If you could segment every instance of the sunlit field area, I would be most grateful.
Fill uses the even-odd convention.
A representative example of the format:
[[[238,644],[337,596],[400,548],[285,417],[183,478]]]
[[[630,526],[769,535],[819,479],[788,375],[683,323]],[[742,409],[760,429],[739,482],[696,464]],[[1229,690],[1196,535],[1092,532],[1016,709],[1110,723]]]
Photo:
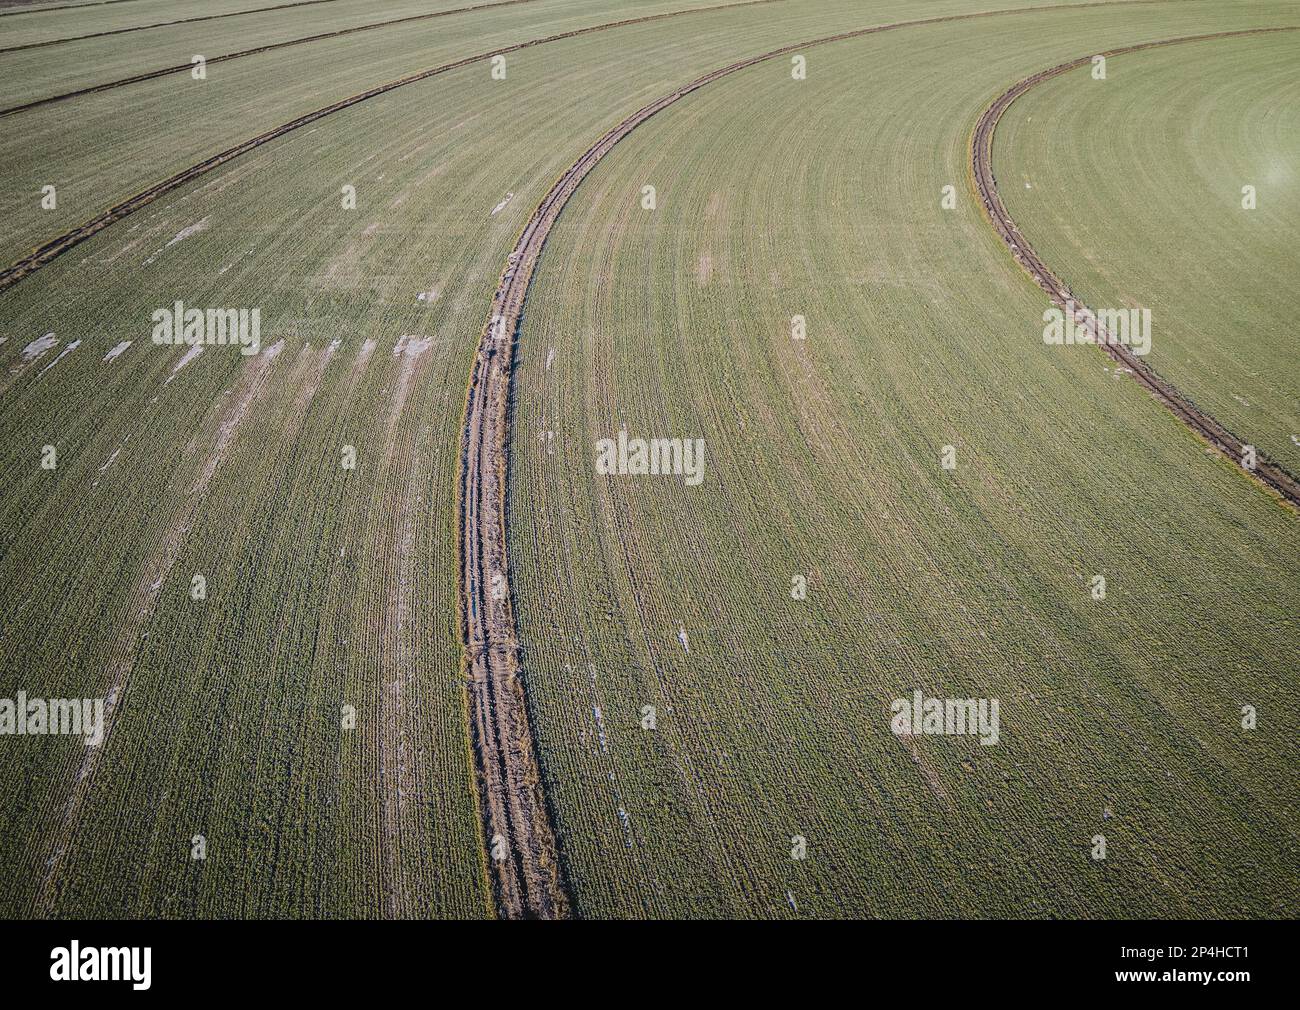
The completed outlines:
[[[61,0],[0,3],[0,917],[11,918],[1294,918],[1300,911],[1300,349],[1300,2],[1195,0],[730,0]]]

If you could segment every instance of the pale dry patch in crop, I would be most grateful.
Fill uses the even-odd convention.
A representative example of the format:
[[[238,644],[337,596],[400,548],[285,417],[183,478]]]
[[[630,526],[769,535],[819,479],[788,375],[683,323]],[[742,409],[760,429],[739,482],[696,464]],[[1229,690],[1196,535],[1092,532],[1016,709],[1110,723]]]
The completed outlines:
[[[377,346],[377,342],[372,339],[366,339],[361,345],[350,369],[346,389],[346,398],[350,400]]]
[[[366,277],[361,267],[363,255],[373,246],[375,238],[381,231],[381,223],[376,221],[367,225],[357,238],[348,241],[338,255],[327,264],[322,273],[317,279],[317,289],[322,290],[327,288],[344,289],[356,289]]]
[[[107,255],[100,257],[94,261],[100,265],[111,265],[126,255],[132,252],[145,242],[148,236],[144,233],[127,241],[115,251]]]
[[[54,333],[50,332],[31,342],[21,352],[23,366],[29,364],[39,358],[58,343]]]
[[[43,375],[55,366],[58,362],[78,348],[81,342],[79,339],[71,342],[48,364],[37,374]]]
[[[432,167],[426,172],[413,180],[410,185],[404,186],[393,200],[388,205],[388,210],[396,210],[404,203],[413,191],[417,191],[431,180],[436,178],[445,172],[448,167],[448,162],[443,162]],[[399,162],[404,161],[410,154],[398,159]],[[423,150],[423,145],[417,150]]]
[[[336,339],[318,353],[313,353],[311,343],[306,343],[300,352],[294,375],[290,381],[291,385],[300,387],[293,401],[293,406],[296,416],[295,421],[299,423],[313,401],[321,385],[326,371],[342,342]]]
[[[164,385],[170,384],[173,378],[185,367],[202,353],[204,349],[202,345],[194,345],[185,352],[174,367],[172,371],[164,382]]]
[[[420,562],[416,548],[418,523],[427,510],[426,496],[432,459],[427,447],[419,444],[429,431],[425,428],[406,439],[399,434],[410,392],[426,371],[432,338],[406,335],[399,338],[392,351],[398,368],[384,423],[383,473],[387,483],[396,484],[395,493],[386,498],[371,537],[371,556],[381,559],[380,588],[384,602],[377,631],[377,654],[380,682],[380,715],[377,729],[381,776],[380,797],[383,839],[381,843],[385,914],[392,919],[410,914],[402,853],[403,827],[407,822],[409,804],[418,801],[420,790],[417,763],[412,752],[412,711],[408,696],[413,688],[414,642],[412,630],[415,602],[416,567]],[[373,351],[373,341],[363,352],[367,358]]]
[[[146,260],[143,265],[148,266],[154,263],[165,251],[186,240],[207,230],[210,223],[210,217],[206,216],[199,221],[183,228],[174,235],[169,241]]]
[[[104,752],[108,749],[119,706],[127,690],[144,631],[153,616],[162,589],[183,550],[191,527],[203,504],[210,481],[224,459],[238,429],[256,400],[264,393],[270,368],[284,346],[282,341],[247,362],[232,404],[225,410],[218,427],[213,449],[188,493],[174,496],[179,505],[157,548],[146,557],[129,594],[125,618],[118,624],[116,636],[107,653],[102,744],[87,748],[58,822],[52,832],[47,872],[35,897],[38,914],[47,915],[54,911],[59,895],[59,875],[64,857],[78,829],[82,807]],[[188,459],[198,451],[201,435],[197,430],[188,442],[183,456]],[[116,451],[102,469],[106,469],[116,456]],[[181,479],[173,477],[172,488]]]
[[[431,144],[433,140],[427,140],[401,155],[397,159],[398,163],[403,163],[409,159],[418,155],[428,148]]]
[[[393,351],[393,356],[400,359],[399,372],[390,402],[391,407],[385,429],[386,444],[385,449],[385,463],[391,462],[394,445],[394,435],[409,395],[411,387],[417,373],[419,360],[432,344],[432,338],[403,335],[398,339]]]
[[[251,175],[258,170],[258,166],[250,164],[242,166],[236,166],[219,175],[211,181],[200,186],[193,191],[195,196],[219,194],[234,185],[243,182]]]
[[[16,377],[58,344],[58,340],[53,332],[49,332],[27,344],[20,353],[20,360],[14,367],[10,368],[0,385],[0,392],[6,391]]]
[[[245,384],[243,393],[237,399],[233,408],[221,424],[213,451],[206,463],[199,479],[191,490],[191,497],[202,495],[206,490],[207,484],[223,460],[239,426],[265,385],[266,376],[270,366],[283,350],[285,343],[281,340],[254,358],[258,365],[252,370],[253,380]]]
[[[98,472],[103,473],[109,468],[121,453],[123,447],[119,446],[109,457],[101,467],[100,467]],[[97,486],[98,482],[97,480],[92,486]]]
[[[698,258],[694,271],[694,276],[698,286],[703,287],[709,286],[716,270],[726,273],[725,255],[715,256],[711,240],[723,229],[729,214],[730,201],[725,193],[715,190],[711,194],[703,214],[703,219],[710,226],[703,230],[705,247]]]
[[[230,270],[237,264],[245,259],[253,252],[255,247],[250,247],[237,256],[235,260],[230,263],[223,266],[217,271],[217,276],[222,276]]]
[[[324,355],[313,355],[310,342],[305,342],[300,350],[288,383],[289,387],[297,389],[292,405],[295,413],[301,413],[310,405],[320,384],[324,366],[328,362]],[[316,359],[315,367],[311,368],[314,359]]]
[[[428,476],[422,473],[425,455],[399,438],[400,424],[410,392],[420,382],[430,338],[402,337],[392,351],[398,368],[379,422],[385,434],[382,465],[375,489],[390,489],[374,500],[373,520],[347,536],[347,543],[340,547],[339,558],[359,552],[379,565],[372,578],[376,614],[362,625],[359,646],[373,660],[378,676],[377,718],[369,721],[381,769],[374,791],[379,803],[379,852],[383,915],[392,918],[421,914],[423,910],[410,904],[402,854],[403,828],[411,804],[420,804],[420,756],[412,756],[407,690],[411,685],[407,672],[415,643],[411,626],[415,600],[412,588],[416,573],[415,542],[420,517],[427,512],[423,488]],[[351,404],[379,346],[375,339],[365,339],[345,367],[344,402]],[[311,402],[302,393],[318,385],[331,362],[343,351],[343,340],[335,340],[319,354],[318,367],[295,402],[303,409]],[[296,431],[306,411],[299,408],[289,426]]]

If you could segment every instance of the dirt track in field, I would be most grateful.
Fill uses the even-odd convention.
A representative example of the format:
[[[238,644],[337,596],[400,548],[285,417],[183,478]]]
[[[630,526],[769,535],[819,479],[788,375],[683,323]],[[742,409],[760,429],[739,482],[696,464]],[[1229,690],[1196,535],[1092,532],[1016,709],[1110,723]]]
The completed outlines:
[[[48,40],[0,48],[0,54],[48,47],[77,41],[118,35],[183,24],[223,19],[251,14],[272,12],[280,10],[335,2],[335,0],[297,0],[295,2],[259,8],[178,19],[168,21],[108,30],[76,36]],[[15,12],[8,13],[34,13],[38,11]],[[51,10],[57,8],[45,8]]]
[[[1044,6],[934,17],[852,30],[787,46],[741,60],[702,76],[648,105],[609,130],[564,173],[534,211],[509,257],[481,335],[467,394],[458,485],[461,620],[469,698],[470,732],[477,767],[478,797],[485,826],[484,837],[499,913],[510,918],[564,918],[574,913],[532,734],[509,577],[506,530],[508,508],[509,432],[514,347],[527,293],[546,239],[565,204],[595,165],[622,139],[645,120],[702,87],[745,68],[816,46],[896,29],[999,16],[1127,5],[1163,0],[1103,0],[1098,3]],[[671,12],[596,25],[497,49],[409,76],[330,105],[220,153],[122,203],[82,226],[48,243],[0,274],[0,292],[92,235],[166,193],[256,147],[325,116],[394,89],[504,53],[610,28],[776,0],[746,0],[736,3]],[[1057,73],[1091,60],[1091,55],[1057,69]],[[1008,220],[1003,207],[1000,216],[990,211],[992,221]],[[994,115],[984,141],[991,144]],[[990,170],[991,199],[997,200]]]
[[[0,10],[0,17],[15,15],[79,9],[83,7],[94,7],[127,2],[136,2],[136,0],[91,0],[85,3],[54,5],[37,5],[36,0],[0,0],[0,8],[19,7],[23,9],[7,10]]]
[[[514,348],[527,294],[546,240],[561,211],[584,178],[616,144],[647,119],[700,88],[740,70],[811,47],[900,28],[1035,11],[1111,6],[1114,2],[953,15],[852,30],[755,55],[706,74],[646,106],[609,130],[563,173],[533,213],[509,255],[480,338],[467,395],[458,490],[461,617],[471,728],[484,830],[499,913],[509,918],[561,918],[573,912],[531,728],[509,573],[506,526],[508,512],[509,438]]]
[[[406,23],[421,21],[500,7],[536,2],[536,0],[497,0],[495,2],[397,18],[279,42],[206,58],[207,66],[291,47]],[[74,98],[97,93],[178,73],[192,70],[193,64],[186,62],[108,82],[50,96],[0,110],[0,117],[6,116]]]
[[[589,26],[494,49],[406,76],[349,97],[304,115],[240,143],[196,164],[110,208],[84,224],[45,243],[0,273],[0,293],[7,289],[108,226],[151,203],[167,193],[266,143],[325,117],[401,87],[504,54],[605,30],[682,16],[779,2],[783,0],[739,0],[735,2],[708,7],[692,8]]]
[[[975,189],[993,226],[1018,261],[1060,309],[1065,310],[1067,300],[1073,301],[1076,317],[1085,322],[1091,314],[1065,284],[1041,259],[1011,218],[999,194],[991,163],[994,132],[1001,116],[1016,99],[1040,83],[1089,64],[1094,55],[1112,57],[1168,45],[1298,30],[1295,26],[1234,31],[1179,37],[1122,47],[1065,62],[1022,79],[998,96],[981,116],[972,135],[971,170]],[[1244,442],[1218,422],[1195,406],[1190,399],[1126,346],[1109,340],[1104,328],[1094,321],[1090,324],[1101,348],[1117,362],[1131,370],[1137,380],[1191,429],[1238,464],[1243,460]],[[1250,473],[1294,505],[1300,506],[1300,483],[1288,471],[1256,449],[1256,465]]]
[[[57,5],[39,5],[36,0],[0,0],[0,7],[19,7],[23,9],[7,10],[0,10],[0,17],[22,14],[28,14],[96,7],[129,2],[137,2],[137,0],[89,0],[89,2]]]

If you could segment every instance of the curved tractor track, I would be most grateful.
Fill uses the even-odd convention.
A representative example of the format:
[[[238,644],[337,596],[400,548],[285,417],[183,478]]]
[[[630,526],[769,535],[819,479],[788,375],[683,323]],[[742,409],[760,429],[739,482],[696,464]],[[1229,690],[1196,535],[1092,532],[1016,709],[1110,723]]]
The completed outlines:
[[[42,6],[19,10],[0,11],[0,17],[13,16],[24,14],[44,13],[58,11],[97,7],[129,2],[138,2],[138,0],[91,0],[91,2],[60,5],[54,6]]]
[[[167,193],[266,143],[325,117],[399,88],[503,54],[610,29],[657,21],[675,17],[780,2],[784,0],[740,0],[715,6],[691,8],[593,25],[497,48],[409,75],[346,98],[292,120],[212,156],[117,204],[78,227],[46,242],[0,273],[0,293],[9,288],[105,228],[151,203]]]
[[[95,234],[169,192],[266,143],[335,113],[396,89],[503,54],[610,29],[658,21],[681,16],[776,3],[785,0],[736,0],[723,4],[691,8],[598,24],[508,45],[408,75],[315,110],[218,153],[117,204],[78,227],[47,241],[14,264],[0,271],[0,293]],[[987,17],[1116,6],[1163,3],[1170,0],[1099,0],[1090,3],[1049,5],[952,15],[870,27],[811,41],[753,58],[754,62],[805,47],[886,30]]]
[[[971,172],[976,192],[994,229],[1009,248],[1012,255],[1057,306],[1066,311],[1068,299],[1074,301],[1076,320],[1090,328],[1101,348],[1118,363],[1131,370],[1135,378],[1186,425],[1227,456],[1240,464],[1246,443],[1195,405],[1188,397],[1123,344],[1112,342],[1091,311],[1082,305],[1060,277],[1047,266],[1016,226],[999,194],[991,163],[994,133],[1001,116],[1014,101],[1035,86],[1069,71],[1089,65],[1094,55],[1117,56],[1153,48],[1185,43],[1298,30],[1299,25],[1223,32],[1166,39],[1122,47],[1068,61],[1021,79],[996,98],[980,117],[973,134],[971,148]],[[1247,471],[1296,507],[1300,505],[1300,482],[1285,469],[1256,449],[1256,466]]]
[[[536,0],[497,0],[494,2],[397,18],[283,41],[206,58],[206,65],[211,65],[291,47],[392,26],[496,8],[536,2]],[[39,99],[0,110],[0,117],[6,116],[74,98],[102,92],[191,70],[192,64],[187,62]]]
[[[1100,0],[1096,3],[1051,5],[933,17],[846,31],[751,56],[709,73],[642,108],[605,133],[555,183],[529,219],[507,261],[482,332],[467,391],[458,488],[461,621],[470,708],[470,732],[478,771],[479,797],[498,908],[505,917],[562,918],[573,912],[532,736],[509,575],[506,534],[510,412],[514,349],[526,297],[548,234],[579,184],[608,152],[642,122],[700,88],[740,70],[811,47],[897,29],[989,17],[1129,5],[1163,0]],[[72,232],[50,241],[0,275],[0,292],[97,232],[179,186],[272,139],[379,94],[503,53],[606,29],[678,16],[775,1],[743,0],[737,3],[690,9],[596,25],[501,48],[401,78],[293,120],[208,159],[114,207]],[[991,217],[1014,228],[997,198],[989,171]],[[979,143],[991,144],[991,125],[986,134],[976,131]],[[1061,66],[1058,73],[1087,61],[1090,57]]]
[[[738,61],[700,77],[637,111],[604,134],[561,175],[530,217],[508,257],[481,334],[467,392],[458,489],[461,622],[470,705],[470,730],[477,767],[479,798],[499,912],[508,918],[557,918],[573,912],[531,729],[523,676],[523,661],[509,579],[506,524],[508,509],[509,438],[514,351],[526,298],[548,235],[570,197],[593,168],[621,140],[647,119],[702,87],[738,71],[812,47],[895,29],[1019,13],[1115,5],[1102,3],[980,12],[908,21],[848,31],[784,47]]]
[[[43,48],[79,41],[112,36],[184,24],[209,21],[260,13],[265,13],[294,8],[336,2],[336,0],[296,0],[294,2],[259,8],[185,18],[150,24],[113,29],[81,35],[22,44],[15,46],[0,48],[0,54]],[[36,11],[10,13],[36,13]]]
[[[27,7],[23,9],[9,10],[0,10],[0,17],[12,16],[88,8],[128,2],[138,2],[138,0],[90,0],[90,2],[47,6]]]

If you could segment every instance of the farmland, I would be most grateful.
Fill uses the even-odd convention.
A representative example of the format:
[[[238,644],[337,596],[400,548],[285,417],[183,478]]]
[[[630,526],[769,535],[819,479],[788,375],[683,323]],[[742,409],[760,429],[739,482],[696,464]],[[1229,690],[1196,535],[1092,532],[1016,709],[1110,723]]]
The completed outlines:
[[[212,57],[277,47],[90,93],[0,116],[0,267],[31,261],[1,288],[0,697],[105,698],[105,742],[0,737],[0,913],[11,916],[314,917],[954,917],[1294,916],[1299,910],[1294,672],[1300,657],[1300,527],[1294,507],[1199,438],[1098,349],[1043,344],[1044,296],[990,225],[970,179],[972,131],[986,106],[1017,79],[1089,53],[1182,36],[1300,25],[1297,4],[1127,3],[1040,8],[1037,4],[535,0],[512,4],[338,0],[246,14],[271,2],[143,0],[77,12],[0,13],[1,51],[0,107],[8,108]],[[1286,327],[1296,265],[1294,67],[1300,31],[1190,43],[1114,57],[1104,83],[1072,70],[1020,96],[998,124],[992,164],[1019,231],[1088,304],[1155,306],[1152,366],[1226,426],[1296,472],[1294,347]],[[176,303],[260,308],[260,352],[155,346],[150,316]],[[890,703],[913,694],[1001,701],[999,742],[891,734]],[[704,480],[597,473],[593,446],[619,435],[704,440]],[[1259,177],[1259,210],[1239,218],[1240,182]],[[1109,131],[1106,151],[1070,142]]]
[[[1249,433],[1252,440],[1295,472],[1300,469],[1300,396],[1289,329],[1295,306],[1287,291],[1292,264],[1289,252],[1300,240],[1300,203],[1293,199],[1300,184],[1293,168],[1300,159],[1295,77],[1290,71],[1300,53],[1300,41],[1291,32],[1264,38],[1220,40],[1139,55],[1141,73],[1132,73],[1129,58],[1113,61],[1103,94],[1079,101],[1089,92],[1060,79],[1037,89],[1004,125],[1005,168],[1018,182],[1008,188],[1011,210],[1027,234],[1041,235],[1040,250],[1049,261],[1068,268],[1074,290],[1104,305],[1151,305],[1154,320],[1152,364],[1234,430]],[[1127,182],[1099,146],[1069,163],[1043,156],[1067,135],[1108,135],[1125,150],[1124,161],[1144,166],[1143,190],[1150,198],[1136,203],[1121,229],[1108,224],[1102,207],[1114,205]],[[1243,185],[1255,189],[1254,209],[1243,208]],[[1194,88],[1181,70],[1197,66]],[[1140,242],[1143,235],[1162,234],[1160,244]]]

